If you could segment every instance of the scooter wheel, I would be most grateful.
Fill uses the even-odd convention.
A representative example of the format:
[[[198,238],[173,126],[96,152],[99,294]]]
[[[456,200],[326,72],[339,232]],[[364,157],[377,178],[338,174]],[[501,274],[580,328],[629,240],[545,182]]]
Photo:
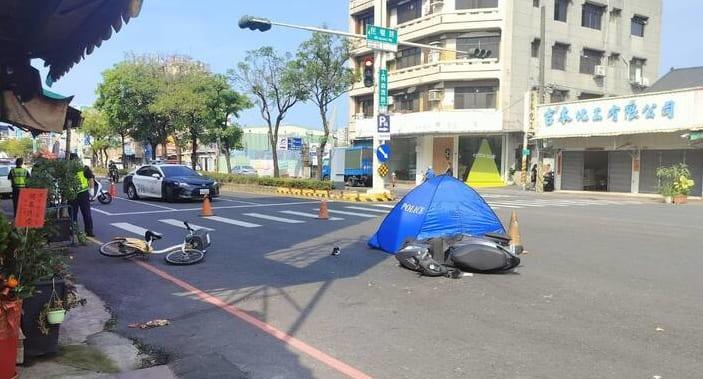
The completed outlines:
[[[112,195],[109,193],[104,193],[98,196],[98,201],[102,204],[110,204],[112,201]]]

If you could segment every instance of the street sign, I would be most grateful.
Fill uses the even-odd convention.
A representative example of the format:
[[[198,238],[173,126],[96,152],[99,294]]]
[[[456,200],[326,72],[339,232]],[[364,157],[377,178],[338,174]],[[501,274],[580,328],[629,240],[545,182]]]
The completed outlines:
[[[277,150],[288,150],[288,142],[289,142],[287,137],[279,137],[279,140],[277,146]]]
[[[379,114],[377,120],[377,133],[379,140],[386,141],[390,140],[390,115],[383,114]]]
[[[45,219],[45,214],[47,202],[48,190],[46,189],[28,188],[21,188],[19,195],[16,218],[15,219],[15,227],[20,228],[40,228],[44,227]]]
[[[383,177],[387,176],[389,172],[389,168],[388,167],[386,164],[382,164],[378,167],[377,171],[379,175]]]
[[[366,31],[367,43],[367,47],[377,50],[397,52],[398,38],[398,32],[394,29],[381,27],[373,25],[368,25]]]
[[[522,151],[522,156],[525,157],[529,156],[530,154],[530,149],[526,148],[525,147]]]
[[[388,74],[386,69],[379,69],[379,108],[387,108],[388,104]]]
[[[377,148],[376,153],[377,156],[380,162],[383,163],[389,160],[391,155],[391,148],[389,144],[382,144]]]
[[[293,137],[288,139],[288,149],[291,150],[301,150],[302,148],[302,138],[298,137]]]

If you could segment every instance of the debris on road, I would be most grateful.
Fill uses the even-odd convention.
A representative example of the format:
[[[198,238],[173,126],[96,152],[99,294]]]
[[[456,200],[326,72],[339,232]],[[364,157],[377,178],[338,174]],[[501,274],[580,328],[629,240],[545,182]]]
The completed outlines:
[[[658,332],[663,332],[664,330],[663,328],[659,327],[658,326],[655,330]]]
[[[165,326],[170,324],[171,323],[167,320],[163,319],[157,319],[142,323],[135,323],[127,325],[131,328],[134,328],[147,329]]]
[[[331,255],[334,256],[338,256],[341,252],[340,248],[337,246],[335,246],[332,251]]]

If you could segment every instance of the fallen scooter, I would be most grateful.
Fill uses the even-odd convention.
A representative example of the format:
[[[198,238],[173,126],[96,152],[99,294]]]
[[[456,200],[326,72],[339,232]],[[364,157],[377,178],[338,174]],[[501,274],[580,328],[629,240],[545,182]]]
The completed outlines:
[[[396,254],[396,258],[402,266],[427,276],[439,276],[458,277],[461,272],[490,273],[502,273],[511,271],[520,264],[520,258],[510,249],[510,239],[502,235],[488,234],[483,237],[476,237],[465,235],[448,236],[418,241],[410,241]]]
[[[97,199],[100,203],[106,205],[111,203],[113,199],[111,194],[103,189],[101,182],[97,180],[95,182],[96,184],[91,192],[90,200],[91,202]]]

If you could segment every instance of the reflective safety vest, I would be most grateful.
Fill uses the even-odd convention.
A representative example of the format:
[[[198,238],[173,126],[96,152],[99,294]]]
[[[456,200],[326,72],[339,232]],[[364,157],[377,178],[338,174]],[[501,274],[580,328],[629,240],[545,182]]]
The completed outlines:
[[[80,188],[78,192],[79,193],[86,192],[89,188],[89,182],[87,178],[85,177],[84,170],[82,167],[77,173],[76,171],[76,177],[78,180],[80,184]]]
[[[16,188],[21,188],[26,187],[26,179],[28,175],[28,171],[24,168],[18,167],[16,167],[11,169],[12,177],[12,186]]]

